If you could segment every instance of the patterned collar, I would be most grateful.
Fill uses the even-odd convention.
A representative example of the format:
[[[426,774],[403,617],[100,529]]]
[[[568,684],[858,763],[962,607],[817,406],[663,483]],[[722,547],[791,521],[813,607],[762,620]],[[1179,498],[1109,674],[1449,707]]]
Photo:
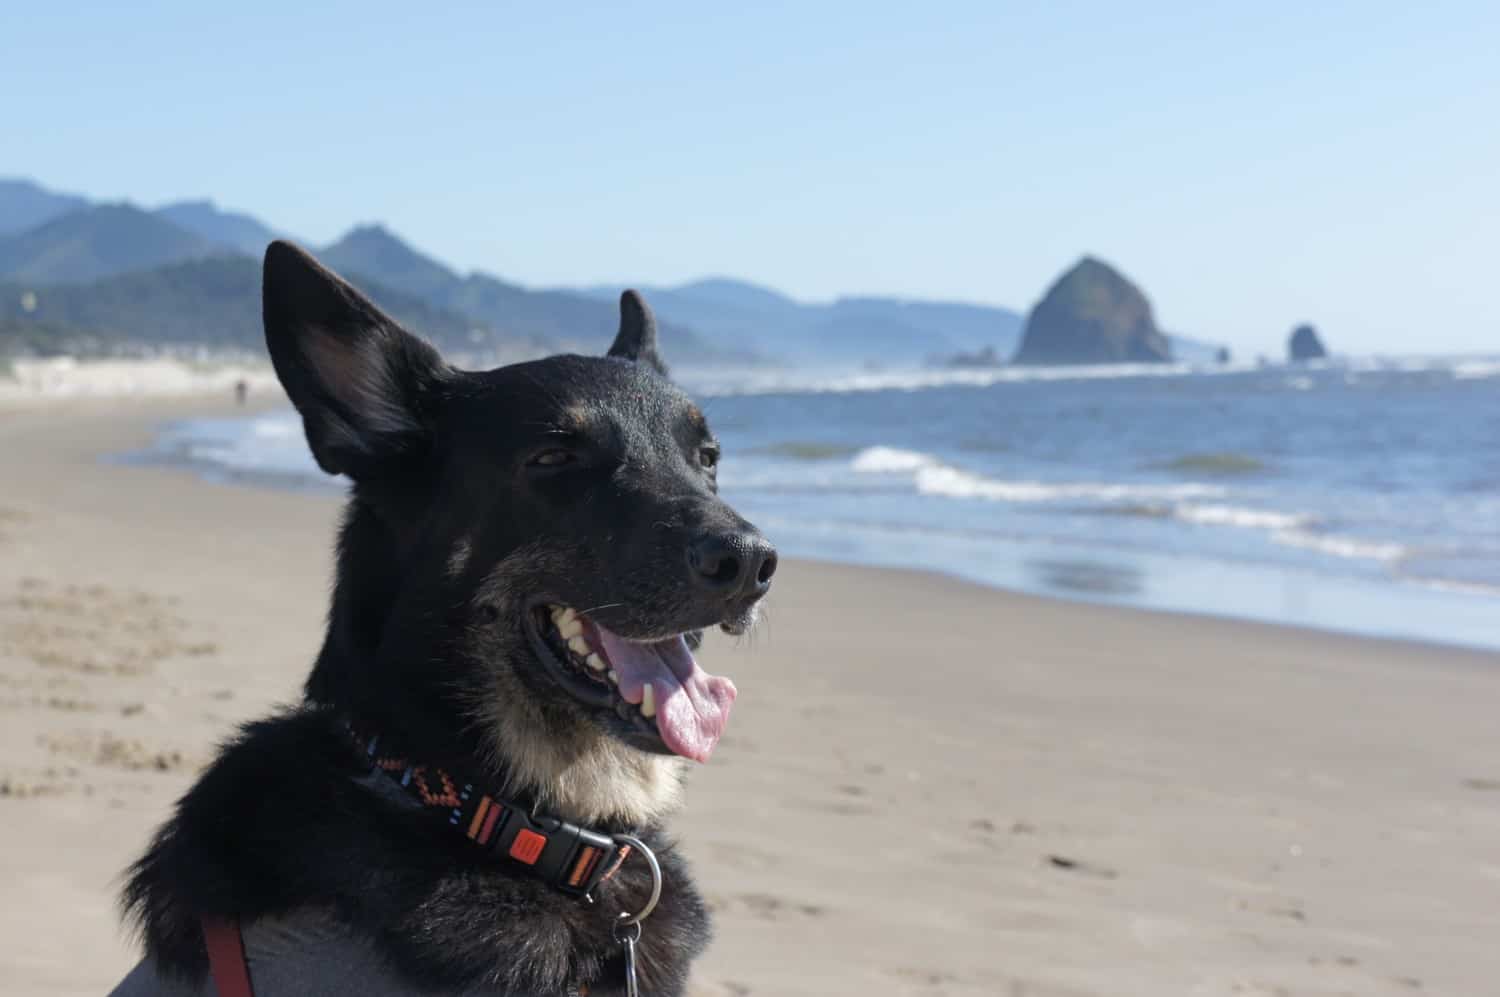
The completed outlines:
[[[501,858],[541,879],[565,894],[586,897],[600,884],[614,876],[632,849],[612,835],[533,812],[500,796],[455,771],[411,762],[407,757],[382,752],[380,734],[364,735],[351,726],[347,727],[358,756],[371,771],[380,770],[420,807],[443,813],[449,825],[485,854]]]

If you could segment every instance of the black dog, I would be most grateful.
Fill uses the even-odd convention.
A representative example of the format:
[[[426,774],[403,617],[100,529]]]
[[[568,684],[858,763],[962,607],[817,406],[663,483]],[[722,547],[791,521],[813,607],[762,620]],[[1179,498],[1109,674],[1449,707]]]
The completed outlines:
[[[337,963],[346,986],[389,993],[622,994],[626,975],[619,919],[649,902],[650,866],[614,835],[634,833],[659,857],[665,887],[635,951],[643,994],[679,995],[710,930],[704,905],[660,825],[677,804],[687,758],[705,761],[722,731],[736,691],[728,680],[703,673],[691,655],[705,627],[745,632],[777,566],[774,549],[716,495],[719,448],[700,411],[665,376],[651,315],[634,291],[622,296],[620,331],[607,357],[558,356],[481,373],[458,371],[299,248],[274,242],[264,258],[264,320],[271,356],[320,466],[354,482],[338,545],[337,578],[325,641],[299,707],[246,727],[195,784],[132,871],[124,902],[143,932],[148,957],[117,992],[211,993],[205,927],[238,926],[258,997],[337,989],[307,976],[307,966]]]

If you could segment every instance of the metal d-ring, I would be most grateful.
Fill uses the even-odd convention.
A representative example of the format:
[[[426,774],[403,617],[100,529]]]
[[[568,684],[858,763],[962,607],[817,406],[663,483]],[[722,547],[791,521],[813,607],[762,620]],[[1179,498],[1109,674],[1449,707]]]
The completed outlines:
[[[663,880],[660,865],[652,850],[637,837],[627,834],[617,834],[612,837],[618,843],[624,843],[645,857],[649,864],[652,876],[652,890],[649,898],[641,910],[633,914],[622,912],[615,926],[616,933],[625,928],[636,927],[636,936],[639,937],[639,926],[654,910],[660,898]]]

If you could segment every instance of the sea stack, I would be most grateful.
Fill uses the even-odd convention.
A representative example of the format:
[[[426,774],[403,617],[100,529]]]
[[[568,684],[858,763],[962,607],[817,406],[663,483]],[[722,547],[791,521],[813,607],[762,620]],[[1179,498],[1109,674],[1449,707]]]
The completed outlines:
[[[1323,359],[1327,357],[1327,352],[1314,327],[1309,324],[1300,324],[1292,331],[1288,343],[1288,358],[1292,362]]]
[[[1172,356],[1169,342],[1156,326],[1150,303],[1138,287],[1105,262],[1086,256],[1057,280],[1028,316],[1021,344],[1012,361],[1017,364],[1048,365],[1140,363],[1170,362]]]

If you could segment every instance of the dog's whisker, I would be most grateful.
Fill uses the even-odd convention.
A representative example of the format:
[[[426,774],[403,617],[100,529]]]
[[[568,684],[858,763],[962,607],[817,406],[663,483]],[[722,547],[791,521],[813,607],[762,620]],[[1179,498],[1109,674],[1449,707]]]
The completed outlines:
[[[624,602],[614,602],[601,604],[585,609],[578,611],[585,615],[606,609],[622,607],[626,605]]]

